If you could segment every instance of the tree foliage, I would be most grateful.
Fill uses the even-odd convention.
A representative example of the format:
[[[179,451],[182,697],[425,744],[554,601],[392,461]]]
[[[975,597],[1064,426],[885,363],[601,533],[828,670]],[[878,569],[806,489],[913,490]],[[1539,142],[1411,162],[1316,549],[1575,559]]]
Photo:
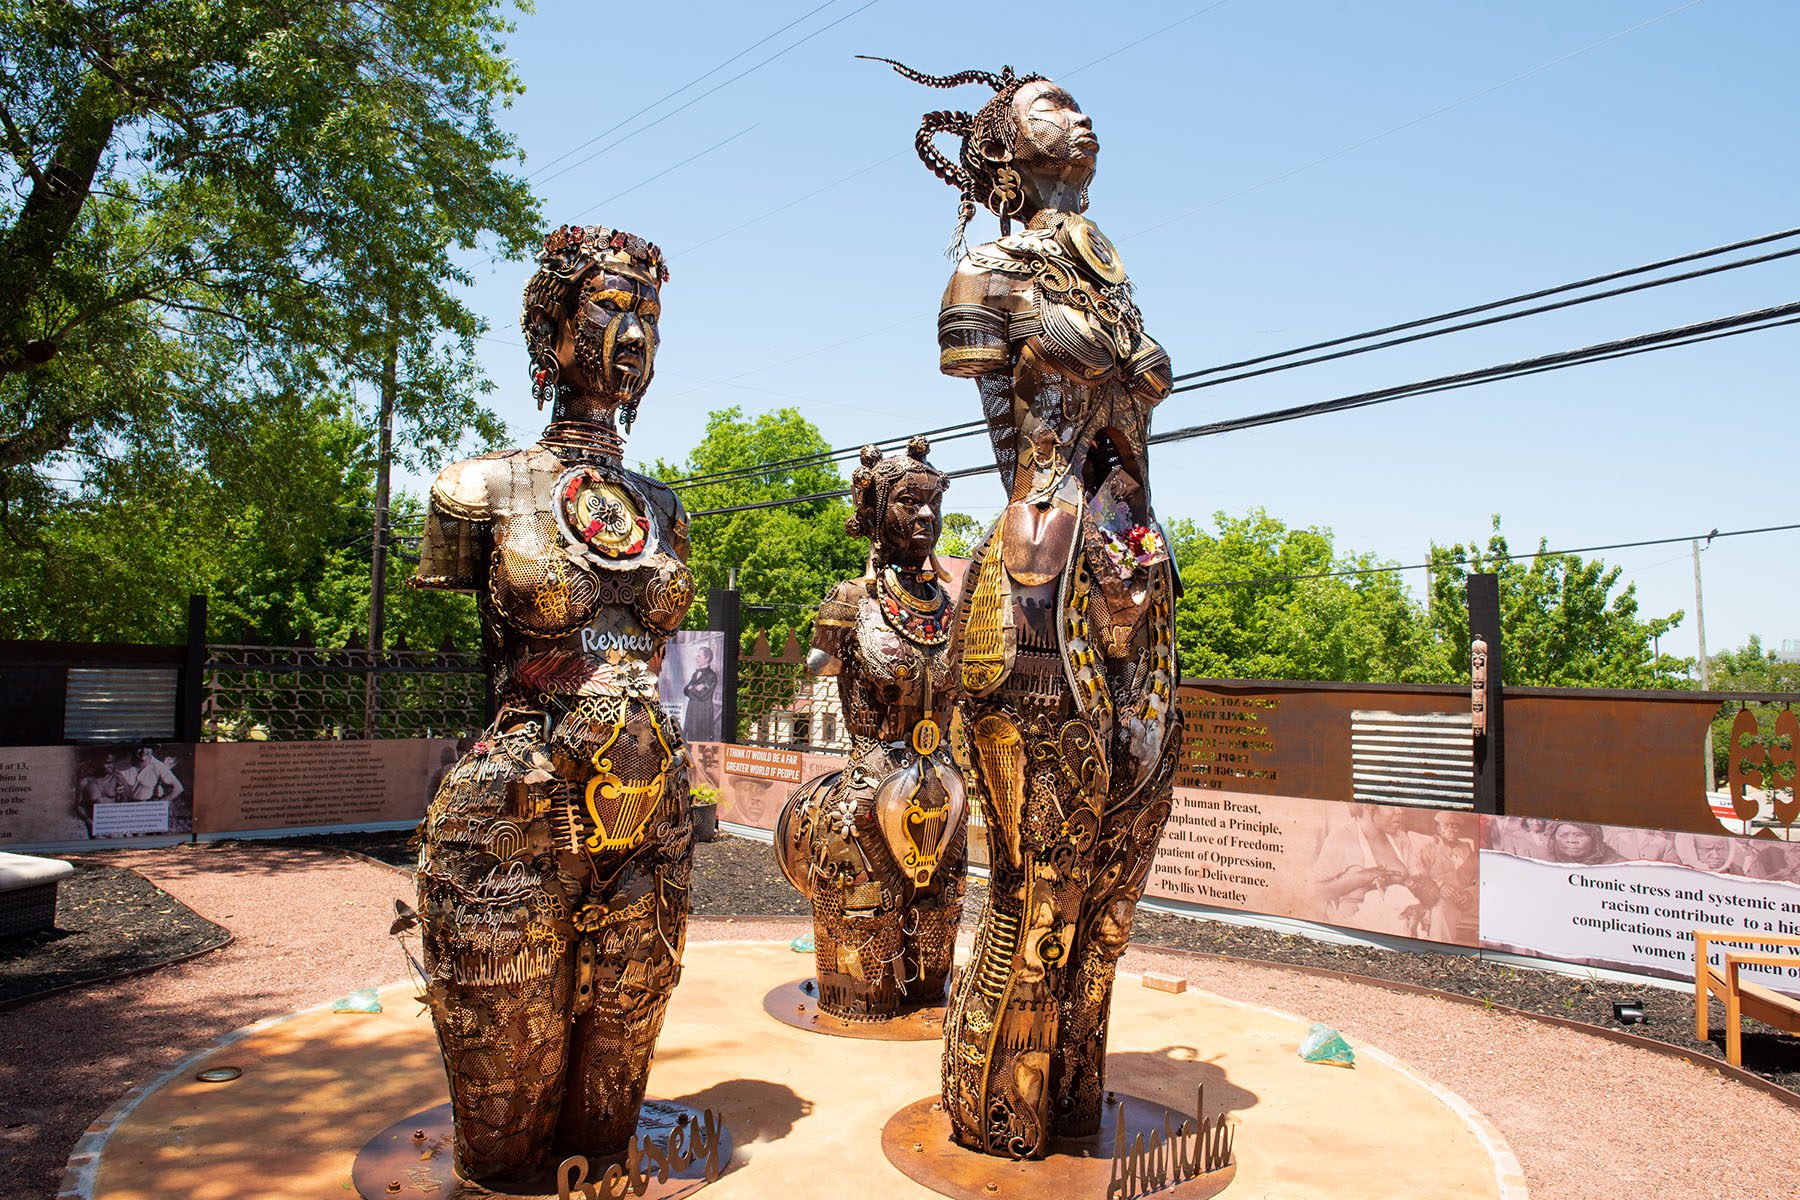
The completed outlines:
[[[846,485],[830,462],[776,468],[733,479],[682,487],[681,496],[692,517],[692,567],[699,599],[689,614],[689,627],[706,627],[705,592],[724,585],[736,567],[744,632],[768,631],[777,646],[791,629],[804,640],[809,637],[814,611],[830,585],[863,571],[868,543],[848,537],[843,526],[851,507],[842,499],[811,500],[804,503],[718,515],[698,515],[704,510],[841,491]],[[713,474],[825,452],[831,449],[816,427],[791,406],[748,418],[736,406],[710,413],[703,436],[682,465],[658,460],[651,473],[666,480]]]
[[[1404,682],[1440,682],[1452,677],[1447,656],[1397,573],[1377,570],[1363,575],[1334,576],[1330,573],[1384,566],[1370,555],[1339,555],[1327,528],[1291,528],[1257,508],[1240,517],[1215,512],[1210,531],[1187,519],[1168,525],[1172,549],[1185,589],[1177,607],[1177,635],[1183,675],[1199,677]]]
[[[209,596],[209,635],[214,641],[313,642],[337,647],[362,638],[367,630],[374,470],[368,434],[344,402],[326,396],[265,413],[243,449],[244,463],[183,463],[164,441],[133,442],[45,511],[39,537],[0,554],[0,637],[80,641],[181,641],[188,595],[197,591]],[[436,648],[447,640],[462,650],[480,646],[474,606],[471,597],[404,587],[411,564],[391,555],[388,570],[388,629],[414,647]],[[277,455],[284,468],[253,491],[237,487],[236,476]],[[418,498],[402,495],[395,499],[395,520],[420,512]]]
[[[472,341],[482,324],[457,296],[469,276],[457,257],[485,237],[508,253],[529,244],[539,221],[535,199],[502,165],[516,153],[495,114],[520,88],[497,40],[509,29],[493,0],[0,0],[0,429],[0,588],[12,602],[2,620],[15,635],[164,639],[179,631],[189,591],[212,592],[216,636],[341,637],[350,611],[367,605],[368,449],[362,428],[371,390],[386,381],[413,461],[435,462],[473,434],[490,443],[503,429],[486,409]],[[468,614],[427,603],[410,638],[469,625]],[[389,589],[403,630],[420,602],[404,589]]]
[[[1685,688],[1691,660],[1656,652],[1656,641],[1682,621],[1683,611],[1640,620],[1635,584],[1616,591],[1621,571],[1598,560],[1584,561],[1575,554],[1546,554],[1547,542],[1540,538],[1536,557],[1514,558],[1496,515],[1486,544],[1431,546],[1433,624],[1458,679],[1468,672],[1467,575],[1488,571],[1497,574],[1502,627],[1504,683],[1515,686],[1619,688]]]
[[[1714,691],[1794,693],[1800,702],[1800,662],[1783,662],[1774,651],[1764,649],[1759,635],[1752,635],[1745,646],[1709,656],[1709,684]],[[1736,747],[1741,759],[1756,764],[1759,769],[1767,770],[1768,749],[1777,742],[1773,727],[1779,706],[1726,701],[1712,724],[1712,749],[1716,778],[1722,787],[1729,778],[1732,727],[1740,710],[1749,707],[1759,722],[1754,744]],[[1794,773],[1791,766],[1782,772],[1783,780],[1790,785]]]

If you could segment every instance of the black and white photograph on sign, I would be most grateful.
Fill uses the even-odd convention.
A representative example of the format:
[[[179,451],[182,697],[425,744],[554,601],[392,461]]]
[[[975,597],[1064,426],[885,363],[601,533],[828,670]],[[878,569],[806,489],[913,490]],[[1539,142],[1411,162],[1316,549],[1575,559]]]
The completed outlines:
[[[724,682],[722,674],[724,635],[721,631],[682,631],[676,633],[667,644],[659,677],[662,705],[677,722],[687,742],[712,742],[721,740]]]
[[[193,749],[185,744],[140,743],[121,746],[83,747],[76,751],[73,809],[93,839],[191,832],[193,825]]]

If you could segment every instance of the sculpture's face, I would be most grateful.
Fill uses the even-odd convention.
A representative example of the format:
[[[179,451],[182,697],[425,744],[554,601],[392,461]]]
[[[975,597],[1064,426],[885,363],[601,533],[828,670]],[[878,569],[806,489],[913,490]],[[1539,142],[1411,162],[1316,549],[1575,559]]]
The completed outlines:
[[[1016,159],[1027,167],[1045,167],[1060,171],[1084,167],[1090,177],[1096,164],[1099,146],[1091,121],[1068,92],[1052,81],[1041,80],[1025,84],[1013,96],[1012,107],[1018,129],[1014,154]]]
[[[926,562],[937,542],[941,529],[941,506],[944,489],[943,480],[934,473],[914,469],[902,476],[889,491],[886,506],[882,514],[881,543],[885,562],[913,568]]]
[[[558,358],[571,373],[563,377],[580,390],[592,392],[621,405],[638,399],[651,379],[659,335],[660,303],[659,288],[636,278],[603,268],[587,276],[573,312],[565,318],[558,344]]]

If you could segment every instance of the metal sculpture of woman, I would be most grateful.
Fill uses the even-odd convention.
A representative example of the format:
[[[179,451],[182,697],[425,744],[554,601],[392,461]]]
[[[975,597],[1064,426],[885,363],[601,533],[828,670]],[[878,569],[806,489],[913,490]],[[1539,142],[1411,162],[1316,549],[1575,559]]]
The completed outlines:
[[[993,876],[971,966],[960,978],[946,1024],[943,1100],[959,1143],[989,1153],[1035,1158],[1056,1136],[1089,1136],[1100,1126],[1106,1030],[1113,977],[1168,809],[1179,734],[1173,612],[1178,582],[1150,504],[1146,442],[1152,410],[1171,388],[1169,358],[1145,330],[1117,250],[1084,214],[1099,147],[1089,121],[1066,90],[1044,77],[974,71],[934,78],[891,63],[904,77],[936,88],[984,83],[995,95],[978,113],[934,112],[924,117],[916,147],[929,169],[961,192],[957,245],[979,202],[1000,216],[1002,237],[961,254],[938,318],[942,371],[976,380],[1009,504],[977,549],[964,585],[954,643],[977,794],[987,823]],[[962,139],[957,162],[938,153],[932,139],[947,132]]]
[[[655,661],[693,599],[685,511],[670,488],[623,468],[616,415],[627,432],[653,371],[664,263],[658,248],[630,234],[592,226],[560,228],[548,238],[526,291],[523,320],[538,402],[553,404],[553,420],[536,445],[455,463],[436,478],[415,585],[476,592],[498,715],[483,737],[446,775],[426,815],[417,875],[428,993],[450,1081],[458,1171],[477,1180],[524,1177],[568,1155],[606,1156],[624,1150],[636,1127],[652,1052],[679,971],[688,911],[692,846],[685,747],[659,702]]]
[[[874,446],[865,447],[852,483],[856,509],[846,528],[872,542],[865,576],[837,584],[818,609],[809,668],[816,675],[837,675],[852,748],[845,769],[810,781],[795,792],[777,823],[775,842],[780,869],[813,904],[819,1010],[852,1021],[880,1020],[943,1002],[960,912],[967,815],[964,782],[943,740],[955,696],[947,647],[955,606],[934,566],[946,477],[926,461],[928,443],[920,436],[903,453],[884,458]]]

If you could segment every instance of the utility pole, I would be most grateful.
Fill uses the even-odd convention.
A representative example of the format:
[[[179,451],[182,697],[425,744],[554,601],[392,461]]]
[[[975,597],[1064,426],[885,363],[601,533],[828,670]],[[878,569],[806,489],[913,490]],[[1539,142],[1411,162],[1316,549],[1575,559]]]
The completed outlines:
[[[380,689],[379,672],[384,653],[385,621],[385,581],[388,541],[388,521],[394,408],[397,394],[398,353],[398,322],[391,319],[391,335],[382,369],[378,419],[378,452],[373,533],[368,649],[370,657],[370,670],[366,680],[364,738],[377,737],[379,721]]]
[[[1710,673],[1705,634],[1701,563],[1701,541],[1696,538],[1691,541],[1696,599],[1696,620],[1701,691],[1710,691]],[[1706,787],[1709,792],[1715,789],[1717,783],[1714,763],[1712,730],[1710,722],[1707,727],[1704,751]]]

